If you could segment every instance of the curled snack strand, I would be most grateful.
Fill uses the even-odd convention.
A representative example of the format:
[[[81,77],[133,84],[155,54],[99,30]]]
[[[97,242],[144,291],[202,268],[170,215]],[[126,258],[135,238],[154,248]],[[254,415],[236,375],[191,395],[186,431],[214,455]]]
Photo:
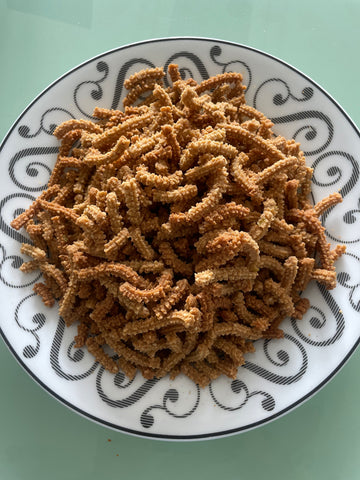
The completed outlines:
[[[130,142],[127,138],[122,136],[111,150],[105,154],[101,154],[98,150],[94,149],[90,149],[86,155],[83,160],[86,164],[91,165],[98,165],[110,163],[118,160],[125,151],[129,146]]]
[[[170,271],[164,271],[161,276],[159,280],[159,284],[155,287],[150,289],[140,289],[131,284],[126,282],[120,286],[119,290],[121,294],[129,298],[130,300],[141,303],[144,302],[144,303],[153,302],[165,297],[166,293],[171,287],[173,275]]]
[[[138,251],[142,256],[144,259],[150,261],[154,259],[156,255],[154,250],[153,249],[149,244],[141,233],[141,230],[137,227],[131,227],[129,228],[129,232],[131,239],[131,240]]]

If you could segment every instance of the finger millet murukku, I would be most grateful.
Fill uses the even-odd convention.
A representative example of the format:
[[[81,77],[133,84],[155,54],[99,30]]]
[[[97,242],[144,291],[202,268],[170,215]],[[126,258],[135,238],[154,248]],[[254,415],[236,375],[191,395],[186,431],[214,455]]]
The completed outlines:
[[[23,272],[39,269],[43,274],[43,281],[36,284],[34,290],[50,308],[57,300],[66,325],[77,324],[76,347],[87,347],[99,363],[114,374],[121,368],[130,379],[139,371],[148,379],[184,374],[203,387],[222,374],[235,378],[246,353],[254,351],[254,341],[261,338],[280,338],[283,334],[280,324],[288,315],[300,320],[311,304],[301,295],[310,281],[315,280],[331,290],[336,284],[334,263],[345,250],[343,246],[330,247],[320,220],[321,215],[342,200],[340,194],[334,193],[313,206],[309,200],[312,173],[297,142],[273,135],[271,121],[261,112],[245,104],[241,73],[224,73],[198,83],[194,79],[183,80],[176,65],[167,68],[172,85],[165,87],[163,68],[146,69],[131,76],[124,84],[128,90],[123,111],[96,107],[94,113],[96,120],[70,120],[57,127],[54,133],[61,143],[60,151],[47,188],[26,211],[13,220],[12,228],[27,230],[33,244],[24,244],[21,251],[32,258],[20,267]]]

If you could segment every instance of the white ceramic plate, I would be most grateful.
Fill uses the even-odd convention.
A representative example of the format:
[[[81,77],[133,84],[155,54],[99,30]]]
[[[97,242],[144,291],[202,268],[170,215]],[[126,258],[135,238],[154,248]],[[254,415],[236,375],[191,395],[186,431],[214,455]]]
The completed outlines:
[[[166,439],[196,439],[222,436],[251,429],[275,419],[297,406],[321,388],[340,369],[359,343],[360,277],[359,153],[360,149],[359,131],[339,105],[319,86],[293,67],[269,55],[251,48],[219,40],[195,38],[172,38],[147,41],[122,47],[91,59],[62,76],[39,95],[20,116],[4,139],[0,153],[0,269],[1,333],[12,353],[29,374],[54,397],[77,412],[108,427],[143,436]],[[331,192],[340,190],[345,200],[331,210],[323,219],[330,242],[347,244],[347,253],[337,262],[338,286],[331,293],[314,283],[306,293],[311,302],[311,307],[302,322],[289,319],[284,323],[285,339],[256,342],[257,352],[248,356],[246,364],[239,370],[237,379],[218,378],[207,388],[201,389],[182,375],[172,382],[167,378],[149,381],[138,375],[131,382],[121,373],[114,376],[103,370],[85,350],[73,349],[75,328],[66,329],[55,308],[48,310],[31,290],[38,274],[22,274],[18,269],[23,260],[19,253],[20,243],[25,240],[23,233],[12,230],[8,225],[45,187],[56,156],[58,144],[52,133],[56,125],[70,118],[90,118],[95,106],[120,108],[124,92],[122,86],[125,78],[144,67],[165,66],[172,62],[179,63],[182,74],[199,80],[226,71],[241,71],[247,88],[247,102],[266,113],[275,123],[275,132],[300,141],[308,162],[314,168],[313,199],[317,201]]]

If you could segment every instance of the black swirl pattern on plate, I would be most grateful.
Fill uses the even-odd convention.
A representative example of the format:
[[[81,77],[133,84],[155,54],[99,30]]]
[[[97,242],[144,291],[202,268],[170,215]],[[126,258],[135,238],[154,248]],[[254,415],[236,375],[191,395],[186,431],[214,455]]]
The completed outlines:
[[[289,114],[278,116],[270,113],[268,114],[274,124],[287,124],[293,122],[300,122],[304,124],[293,133],[292,137],[301,143],[305,155],[310,156],[323,152],[330,144],[333,138],[334,132],[334,127],[332,122],[328,115],[323,112],[317,110],[309,109],[310,110],[299,111]],[[308,86],[304,87],[299,97],[293,94],[287,82],[279,78],[270,78],[261,83],[257,89],[254,96],[254,107],[258,109],[262,110],[258,103],[260,94],[270,86],[276,93],[272,92],[266,94],[272,96],[272,101],[274,106],[278,107],[282,106],[290,100],[297,102],[307,102],[313,97],[314,91],[312,87]],[[326,138],[323,139],[321,145],[312,149],[305,149],[304,144],[298,136],[302,135],[304,141],[310,143],[318,137],[318,131],[315,125],[311,124],[311,120],[320,120],[327,130]]]
[[[345,326],[345,320],[341,310],[330,293],[322,284],[318,284],[318,289],[331,311],[332,316],[328,316],[319,306],[312,305],[306,315],[306,318],[299,322],[294,319],[291,321],[293,329],[301,340],[310,345],[320,347],[325,347],[335,343],[340,339],[343,334]],[[316,331],[316,335],[317,337],[325,335],[325,338],[316,339],[302,332],[309,330],[309,326]],[[332,330],[328,325],[330,322],[335,331],[328,336],[328,332]]]
[[[277,87],[279,88],[283,87],[284,91],[282,93],[281,88],[273,97],[273,104],[278,106],[283,105],[290,99],[291,99],[297,102],[302,102],[309,101],[313,97],[314,91],[312,87],[308,86],[303,89],[300,97],[293,94],[287,82],[279,78],[270,78],[261,83],[257,89],[255,93],[254,100],[254,107],[258,108],[257,104],[258,98],[260,93],[264,87],[270,84],[277,83]]]
[[[349,210],[344,214],[343,219],[344,223],[351,225],[354,225],[355,229],[357,227],[356,223],[360,217],[360,199],[359,197],[357,204],[357,208]],[[338,241],[345,243],[355,243],[359,242],[360,238],[360,237],[355,238],[357,239],[349,240],[342,240],[344,239],[339,240],[334,236],[333,235],[329,235],[333,240]]]
[[[238,59],[225,62],[220,60],[219,58],[222,54],[222,48],[218,45],[214,45],[210,51],[210,57],[213,62],[218,65],[222,67],[221,73],[230,72],[234,71],[235,73],[240,71],[243,75],[243,81],[247,88],[245,92],[249,92],[252,82],[252,72],[248,64],[243,61]]]
[[[83,349],[74,347],[75,342],[71,339],[66,346],[64,338],[65,330],[65,323],[61,316],[59,318],[56,330],[52,343],[50,351],[50,365],[57,375],[67,380],[72,381],[82,380],[92,374],[98,366],[98,364],[95,360],[90,367],[86,367],[85,371],[80,373],[75,374],[67,372],[61,364],[60,358],[64,357],[71,365],[79,364],[85,357],[85,353]],[[87,351],[87,358],[93,358]]]
[[[223,384],[221,387],[221,396],[225,397],[227,404],[227,406],[222,398],[220,401],[220,392],[216,392],[217,388],[216,389],[217,382],[213,382],[209,386],[210,395],[215,404],[223,410],[231,412],[242,409],[248,402],[252,398],[258,396],[263,397],[261,401],[261,406],[265,411],[270,412],[274,409],[276,404],[273,396],[266,392],[258,390],[256,391],[250,392],[246,384],[241,379],[235,379],[226,385],[229,387],[225,392]],[[237,406],[230,406],[229,402],[232,396],[238,397]]]
[[[356,262],[357,268],[352,271],[357,273],[358,278],[352,278],[355,276],[354,273],[351,276],[348,272],[342,271],[338,271],[337,278],[338,283],[342,286],[349,290],[349,302],[351,306],[356,312],[360,312],[360,258],[356,255],[347,251],[344,255],[346,257],[350,257],[351,261]]]
[[[41,311],[34,314],[30,313],[29,315],[29,310],[32,311],[25,304],[37,294],[31,293],[23,298],[16,307],[15,312],[14,318],[16,323],[20,328],[23,331],[31,334],[36,343],[35,342],[35,346],[31,344],[26,345],[23,350],[22,354],[26,359],[30,359],[34,357],[38,354],[40,347],[40,340],[39,336],[37,332],[45,325],[46,319],[45,315]],[[31,327],[27,327],[20,321],[21,317],[27,317],[31,316],[32,322],[35,325]]]
[[[283,385],[289,385],[299,381],[302,378],[306,371],[308,366],[308,358],[307,353],[302,343],[295,337],[285,333],[283,338],[290,341],[291,349],[287,350],[286,343],[282,340],[265,340],[263,343],[263,350],[269,363],[269,367],[273,366],[280,367],[290,366],[292,360],[291,355],[295,356],[294,351],[301,355],[301,364],[292,375],[281,375],[254,363],[249,361],[247,361],[242,367],[260,376],[266,380],[273,383]],[[276,358],[270,353],[269,349],[270,345],[277,349]]]
[[[312,165],[314,171],[313,176],[313,183],[320,187],[326,187],[331,186],[334,190],[337,189],[344,199],[358,183],[360,174],[359,163],[353,156],[346,152],[338,150],[334,150],[325,152],[315,159]],[[358,208],[354,208],[345,212],[342,219],[345,224],[352,224],[356,225],[360,211],[360,200]],[[339,238],[332,232],[327,231],[327,236],[336,242],[351,244],[360,241],[360,236],[357,236],[353,239]],[[322,215],[322,222],[325,223],[328,217],[336,206],[333,206]],[[337,225],[337,230],[342,231],[343,229]],[[355,227],[354,233],[358,230]]]
[[[92,112],[87,112],[81,107],[79,99],[80,93],[83,89],[89,87],[90,97],[98,103],[102,98],[103,94],[103,89],[101,84],[108,76],[109,72],[109,68],[108,64],[104,61],[99,61],[96,65],[97,71],[103,75],[97,80],[88,80],[84,81],[77,85],[74,91],[73,95],[73,99],[76,106],[80,112],[88,118],[93,119]]]
[[[39,157],[43,160],[45,155],[53,155],[58,153],[58,147],[36,147],[32,148],[27,148],[19,151],[10,159],[9,166],[9,174],[11,179],[16,186],[24,191],[39,192],[43,191],[46,188],[48,179],[51,173],[51,169],[48,164],[43,161],[38,160],[32,161],[26,165],[25,172],[31,181],[40,175],[39,168],[45,170],[46,181],[40,185],[31,186],[23,184],[23,176],[21,176],[21,181],[17,177],[15,173],[15,168],[21,159],[29,157]]]
[[[334,132],[334,127],[329,117],[322,112],[314,110],[308,110],[306,111],[298,112],[291,114],[278,117],[271,116],[271,119],[274,124],[287,123],[297,121],[316,119],[319,119],[326,124],[328,131],[328,135],[324,143],[318,148],[311,150],[304,150],[305,155],[309,156],[317,154],[325,150],[330,144],[332,140]],[[309,123],[299,128],[292,136],[294,139],[301,142],[302,141],[298,138],[300,133],[304,134],[305,140],[311,141],[315,139],[318,134],[317,128]]]
[[[109,374],[104,367],[100,367],[96,377],[96,389],[99,396],[106,404],[114,408],[127,408],[133,405],[146,395],[159,381],[158,379],[146,380],[140,386],[136,387],[132,393],[125,392],[125,395],[121,398],[113,399],[105,392],[105,388],[103,385],[105,375],[111,376],[113,384],[118,390],[126,390],[134,384],[133,380],[128,380],[124,373],[120,372],[114,375]]]
[[[155,420],[154,417],[154,410],[160,410],[165,412],[171,417],[179,419],[183,419],[190,416],[195,412],[198,407],[200,400],[200,387],[197,385],[195,385],[196,392],[195,396],[195,400],[194,404],[183,413],[177,413],[171,409],[171,404],[175,404],[179,402],[181,396],[178,389],[174,388],[169,388],[165,393],[162,400],[162,404],[158,404],[152,405],[145,409],[142,413],[140,417],[140,422],[143,427],[148,429],[153,426]],[[185,396],[184,391],[182,395]]]
[[[18,128],[18,132],[21,137],[26,139],[30,139],[36,137],[42,132],[44,132],[49,135],[53,135],[53,133],[57,126],[63,122],[63,121],[75,118],[75,116],[68,110],[64,108],[60,107],[53,107],[46,110],[42,115],[40,121],[40,125],[37,131],[30,133],[31,129],[28,125],[20,125]]]
[[[312,164],[313,172],[313,176],[312,180],[314,184],[320,187],[326,187],[331,186],[339,191],[344,199],[355,186],[359,179],[359,163],[353,156],[346,152],[338,150],[331,150],[320,155]],[[344,160],[348,163],[351,169],[350,173],[346,182],[343,181],[344,171]],[[322,171],[320,175],[318,172],[324,163],[326,167],[326,171]],[[327,179],[325,176],[326,173]]]

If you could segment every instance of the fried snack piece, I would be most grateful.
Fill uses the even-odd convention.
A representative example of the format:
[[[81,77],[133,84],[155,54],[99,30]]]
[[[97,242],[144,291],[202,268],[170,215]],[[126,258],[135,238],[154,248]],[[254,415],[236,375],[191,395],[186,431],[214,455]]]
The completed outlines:
[[[20,267],[23,272],[41,270],[44,280],[36,284],[34,290],[50,308],[57,300],[66,325],[77,324],[76,347],[87,347],[99,363],[114,374],[121,368],[130,379],[139,371],[147,379],[184,374],[203,387],[222,374],[235,378],[246,353],[253,352],[256,339],[282,337],[281,323],[288,315],[300,320],[309,307],[309,301],[299,296],[312,279],[330,289],[336,286],[334,263],[346,249],[342,246],[329,247],[319,216],[342,200],[336,192],[313,206],[308,202],[312,173],[297,142],[272,134],[272,122],[262,113],[246,104],[241,73],[224,73],[198,83],[193,79],[182,79],[177,66],[172,64],[168,69],[171,85],[164,87],[165,72],[160,68],[142,70],[124,81],[128,90],[123,111],[95,108],[96,121],[70,120],[57,127],[54,133],[61,143],[59,155],[47,188],[29,208],[12,222],[12,228],[27,230],[33,244],[24,244],[21,251],[32,259]]]

